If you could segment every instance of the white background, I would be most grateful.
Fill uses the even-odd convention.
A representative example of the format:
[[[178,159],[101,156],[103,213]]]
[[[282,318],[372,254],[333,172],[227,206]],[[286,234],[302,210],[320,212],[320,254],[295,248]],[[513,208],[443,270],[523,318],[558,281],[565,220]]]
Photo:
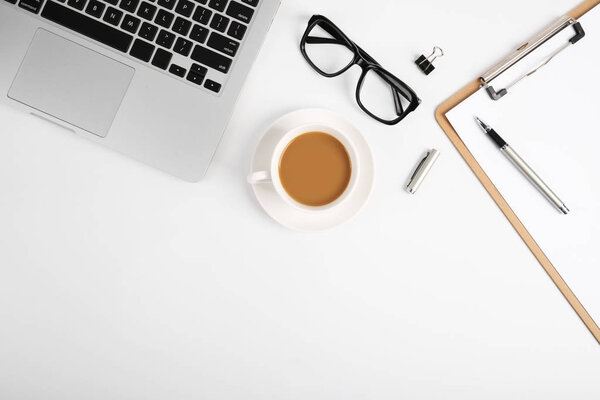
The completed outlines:
[[[436,105],[577,3],[571,0],[439,1],[349,1],[285,0],[238,103],[238,107],[205,180],[195,185],[183,182],[114,153],[38,119],[0,107],[0,398],[7,399],[520,399],[599,399],[600,348],[459,156],[432,117]],[[262,211],[245,182],[253,149],[267,126],[283,113],[306,107],[326,107],[343,114],[362,130],[372,148],[376,163],[376,182],[370,202],[352,221],[325,233],[301,234],[281,228]],[[316,12],[328,16],[365,50],[413,87],[424,101],[417,111],[396,127],[382,126],[361,113],[352,98],[359,72],[355,69],[336,79],[324,79],[307,66],[297,48],[308,18]],[[402,188],[415,164],[430,146],[441,151],[440,159],[416,196],[408,195]],[[435,44],[447,51],[430,76],[422,75],[412,61]]]

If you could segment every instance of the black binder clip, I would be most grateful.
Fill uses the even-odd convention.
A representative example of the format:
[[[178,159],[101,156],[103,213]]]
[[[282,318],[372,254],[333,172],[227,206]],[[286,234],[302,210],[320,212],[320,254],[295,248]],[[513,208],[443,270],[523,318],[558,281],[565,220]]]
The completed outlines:
[[[428,57],[422,55],[415,60],[415,64],[428,76],[435,68],[432,63],[435,59],[444,55],[443,51],[439,46],[434,46],[433,51]]]

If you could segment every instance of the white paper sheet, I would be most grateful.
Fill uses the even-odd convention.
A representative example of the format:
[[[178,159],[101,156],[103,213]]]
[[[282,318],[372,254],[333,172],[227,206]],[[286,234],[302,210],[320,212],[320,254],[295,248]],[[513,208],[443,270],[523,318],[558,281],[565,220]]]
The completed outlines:
[[[446,115],[469,149],[595,321],[600,326],[600,82],[598,75],[600,68],[600,6],[581,17],[580,22],[587,34],[584,38],[558,55],[547,65],[512,88],[506,96],[498,101],[492,101],[482,89]],[[567,215],[561,215],[519,172],[474,122],[474,114],[493,127],[530,165],[565,203],[572,211]],[[547,54],[549,48],[556,48],[566,40],[562,34],[546,44],[540,53]],[[518,73],[494,86],[498,89],[506,82],[514,80]],[[573,29],[569,27],[567,36],[573,36]]]

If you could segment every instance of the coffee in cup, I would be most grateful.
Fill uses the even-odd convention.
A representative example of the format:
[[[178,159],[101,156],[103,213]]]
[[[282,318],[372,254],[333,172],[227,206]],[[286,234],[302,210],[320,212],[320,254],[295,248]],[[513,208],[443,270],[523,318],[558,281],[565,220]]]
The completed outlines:
[[[316,211],[325,210],[335,206],[345,200],[353,190],[359,166],[358,159],[354,146],[348,136],[337,130],[322,124],[308,124],[296,128],[286,133],[275,146],[272,154],[270,170],[252,172],[248,178],[249,182],[254,184],[263,182],[272,184],[280,197],[295,207],[308,211]]]
[[[280,158],[278,171],[281,184],[288,195],[296,201],[304,205],[316,207],[326,205],[333,202],[343,194],[349,184],[352,171],[350,158],[343,144],[333,136],[325,132],[315,131],[301,134],[291,141],[284,150]]]

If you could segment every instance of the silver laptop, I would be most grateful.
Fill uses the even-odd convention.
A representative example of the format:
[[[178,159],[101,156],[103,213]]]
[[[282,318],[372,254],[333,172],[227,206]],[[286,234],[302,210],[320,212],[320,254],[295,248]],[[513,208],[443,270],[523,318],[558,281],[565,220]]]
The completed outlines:
[[[0,0],[0,89],[2,100],[16,108],[49,120],[92,140],[188,181],[197,181],[204,175],[225,129],[244,81],[264,39],[279,5],[280,0]]]

